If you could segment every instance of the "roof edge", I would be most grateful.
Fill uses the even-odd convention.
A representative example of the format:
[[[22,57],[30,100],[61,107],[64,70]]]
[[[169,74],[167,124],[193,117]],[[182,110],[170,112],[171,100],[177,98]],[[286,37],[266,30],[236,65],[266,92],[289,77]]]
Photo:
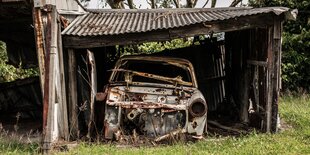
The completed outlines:
[[[253,7],[219,7],[217,8],[169,8],[151,9],[87,9],[86,11],[90,13],[106,13],[108,12],[115,13],[119,12],[124,13],[135,13],[144,12],[142,13],[149,12],[170,12],[187,11],[191,11],[189,10],[196,11],[217,11],[222,10],[220,11],[227,10],[240,10],[253,9]]]
[[[77,17],[73,21],[66,29],[62,31],[62,35],[81,36],[90,36],[113,35],[133,33],[139,33],[174,28],[208,22],[228,20],[231,19],[235,19],[247,16],[254,16],[262,14],[273,14],[276,16],[281,16],[281,20],[295,20],[298,12],[296,9],[292,10],[286,7],[264,7],[260,8],[242,7],[226,7],[224,8],[192,8],[170,9],[107,9],[95,10],[95,13],[89,12],[89,10],[84,14]],[[130,20],[131,27],[127,27],[125,17],[121,16],[123,14],[129,14],[126,17],[131,16]],[[146,17],[145,13],[150,14],[155,14],[151,16],[147,15]],[[139,25],[142,20],[144,25]],[[172,14],[179,14],[179,16],[175,16]],[[133,16],[132,14],[139,14]],[[153,19],[147,19],[149,18],[155,18]]]

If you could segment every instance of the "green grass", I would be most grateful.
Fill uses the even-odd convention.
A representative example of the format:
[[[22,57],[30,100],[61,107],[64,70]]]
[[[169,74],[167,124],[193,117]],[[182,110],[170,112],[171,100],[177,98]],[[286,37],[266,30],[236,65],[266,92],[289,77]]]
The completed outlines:
[[[38,154],[39,152],[39,144],[37,143],[30,143],[32,144],[27,143],[23,143],[19,141],[14,139],[14,140],[10,138],[11,139],[3,138],[1,136],[0,141],[0,153],[1,155],[4,154],[11,155],[9,154],[16,155],[14,154],[19,155],[34,154]]]
[[[67,152],[58,152],[58,154],[119,154],[129,155],[132,154],[136,155],[141,154],[141,155],[148,154],[222,154],[268,154],[310,154],[310,95],[304,95],[301,97],[285,96],[280,99],[279,112],[282,120],[286,122],[286,126],[292,126],[276,134],[260,134],[254,132],[248,135],[240,137],[207,138],[207,140],[194,143],[181,143],[173,145],[150,147],[143,147],[137,148],[133,147],[125,148],[119,148],[114,145],[102,144],[90,144],[82,143],[77,147]],[[0,154],[16,154],[25,153],[23,154],[37,153],[37,145],[28,144],[28,146],[18,144],[10,146],[4,145],[0,141]]]
[[[237,138],[233,137],[223,138],[217,139],[213,138],[206,141],[202,141],[197,143],[179,144],[169,146],[153,147],[129,148],[118,148],[113,145],[94,144],[90,145],[86,144],[82,144],[77,148],[64,154],[127,154],[125,155],[134,154],[182,154],[310,154],[310,98],[308,94],[301,97],[287,96],[281,97],[279,108],[280,106],[279,112],[282,119],[293,127],[276,134],[259,134],[253,133],[249,135]]]

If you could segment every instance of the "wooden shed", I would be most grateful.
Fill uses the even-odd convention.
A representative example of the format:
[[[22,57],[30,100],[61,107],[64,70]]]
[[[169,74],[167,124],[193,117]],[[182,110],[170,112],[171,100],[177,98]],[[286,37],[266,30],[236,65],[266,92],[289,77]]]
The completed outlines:
[[[205,8],[201,9],[195,8],[180,9],[98,10],[86,10],[82,13],[78,12],[66,12],[66,18],[75,19],[71,21],[60,15],[55,5],[51,3],[34,3],[33,18],[38,65],[40,69],[40,80],[43,97],[43,129],[44,143],[48,149],[51,144],[61,139],[72,140],[86,136],[91,139],[94,125],[100,128],[103,122],[100,122],[100,105],[94,101],[97,90],[102,90],[104,86],[108,82],[109,70],[113,66],[114,60],[120,56],[121,47],[127,45],[135,45],[150,42],[161,42],[179,38],[186,38],[198,36],[210,36],[221,33],[224,37],[220,40],[213,40],[211,36],[210,40],[201,41],[199,45],[161,53],[163,55],[178,57],[185,57],[191,61],[196,69],[200,89],[204,92],[210,108],[211,119],[227,118],[228,121],[244,123],[250,125],[264,132],[276,132],[278,120],[278,106],[279,92],[281,88],[281,43],[282,23],[287,19],[291,20],[296,18],[296,11],[283,7],[253,8],[248,7],[236,8]],[[254,113],[249,112],[252,109]]]
[[[81,54],[86,53],[86,49],[93,52],[96,61],[97,71],[98,86],[95,90],[102,89],[107,82],[103,69],[107,69],[99,66],[110,66],[107,63],[107,58],[110,53],[118,54],[115,46],[138,44],[149,42],[167,41],[178,38],[182,38],[193,37],[199,35],[210,35],[218,33],[224,33],[224,39],[221,41],[215,41],[209,40],[209,45],[203,43],[199,46],[194,46],[183,49],[178,49],[171,52],[164,52],[160,54],[190,59],[197,69],[198,82],[208,101],[209,111],[218,115],[220,114],[234,120],[236,119],[243,123],[257,124],[255,127],[264,132],[274,132],[277,130],[278,112],[278,100],[281,83],[280,73],[281,67],[281,42],[282,24],[285,19],[294,19],[296,14],[287,8],[281,7],[255,8],[223,8],[201,9],[195,8],[189,9],[127,10],[89,10],[83,15],[76,18],[62,33],[63,45],[69,56],[69,61],[68,70],[76,72],[76,68],[80,65],[73,57],[81,57]],[[70,105],[79,105],[77,100],[78,92],[73,89],[68,89]],[[76,89],[75,74],[69,74],[69,85]],[[249,105],[255,112],[255,119],[251,120],[249,112]],[[69,121],[73,122],[75,116],[69,115]]]

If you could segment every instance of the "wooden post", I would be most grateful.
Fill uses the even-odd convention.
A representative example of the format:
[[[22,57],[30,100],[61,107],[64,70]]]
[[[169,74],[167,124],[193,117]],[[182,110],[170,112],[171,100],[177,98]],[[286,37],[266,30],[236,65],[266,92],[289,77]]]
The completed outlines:
[[[45,39],[45,44],[46,50],[44,58],[45,58],[44,75],[43,102],[43,152],[47,153],[50,148],[51,139],[51,135],[50,126],[47,125],[50,124],[50,119],[48,118],[48,114],[50,110],[51,110],[49,104],[50,102],[49,97],[50,99],[49,87],[50,59],[50,48],[51,34],[50,30],[51,32],[50,26],[51,28],[51,17],[50,13],[47,13],[47,19]]]
[[[70,133],[71,138],[75,139],[78,135],[78,118],[77,111],[78,113],[77,104],[77,82],[76,75],[77,71],[75,54],[73,49],[68,49],[68,75],[69,79],[68,84],[69,86],[68,95],[69,93],[68,98],[69,114],[70,130],[69,135]]]
[[[240,105],[240,113],[239,111],[240,121],[243,123],[248,123],[249,121],[248,109],[249,105],[249,71],[250,71],[246,61],[248,59],[249,55],[249,51],[251,51],[249,44],[250,44],[250,30],[249,30],[242,32],[241,39],[245,41],[239,44],[240,51],[239,60],[239,72],[236,73],[240,75],[237,76],[240,77],[240,81],[238,81],[239,85],[239,93],[238,93]]]
[[[248,66],[247,68],[245,64],[244,67],[242,70],[241,77],[242,81],[240,85],[241,85],[240,92],[241,90],[240,99],[241,103],[240,110],[240,119],[242,122],[243,123],[249,123],[249,117],[248,113],[249,103],[249,71]]]
[[[88,50],[87,49],[87,54],[88,62],[90,65],[90,80],[91,78],[90,85],[90,118],[88,124],[88,132],[87,137],[90,138],[91,138],[91,133],[93,132],[93,128],[95,123],[94,108],[95,100],[95,96],[97,92],[97,76],[96,65],[95,60],[94,53]]]
[[[42,97],[44,93],[44,82],[45,76],[44,78],[45,72],[45,62],[44,64],[45,59],[45,55],[44,40],[44,29],[42,21],[42,13],[40,8],[34,8],[33,11],[33,16],[34,28],[36,45],[36,49],[37,53],[38,63],[40,74],[40,82]]]
[[[274,74],[272,78],[273,83],[272,88],[273,93],[272,100],[271,128],[271,132],[275,132],[277,131],[278,115],[278,103],[280,87],[280,83],[281,76],[280,78],[281,68],[281,36],[282,24],[280,20],[280,19],[275,17],[273,31],[273,45],[272,47],[274,55],[273,62],[274,60],[273,66],[274,70]]]
[[[57,14],[56,10],[56,6],[48,5],[45,6],[47,13],[46,36],[45,43],[46,47],[45,60],[45,72],[44,83],[43,110],[43,152],[46,153],[50,150],[51,144],[54,141],[58,138],[58,134],[57,129],[54,125],[56,120],[57,116],[54,116],[55,107],[55,86],[56,88],[55,82],[56,76],[55,71],[55,58],[57,51],[57,31],[56,14]],[[55,131],[56,128],[56,133]]]
[[[273,88],[273,82],[272,78],[274,75],[274,66],[273,68],[274,61],[273,45],[273,27],[269,27],[268,34],[268,42],[267,57],[268,61],[267,62],[267,89],[266,93],[267,98],[266,111],[266,132],[270,132],[271,130],[271,120],[272,106]]]
[[[59,74],[59,83],[60,85],[59,96],[61,100],[58,102],[60,103],[59,108],[60,113],[59,114],[59,120],[60,136],[65,140],[69,140],[68,118],[67,108],[66,89],[65,80],[64,69],[63,50],[61,32],[61,27],[59,22],[58,24],[58,29],[57,33],[58,33],[57,37],[58,43],[57,41],[58,47],[58,54]],[[60,17],[56,18],[59,19],[59,18]]]
[[[51,118],[51,124],[47,124],[52,126],[51,130],[52,133],[51,142],[55,142],[58,138],[59,135],[57,123],[58,124],[57,114],[55,117],[55,111],[58,111],[57,107],[58,107],[59,100],[60,99],[55,97],[60,97],[59,95],[57,96],[57,95],[60,91],[59,87],[61,86],[56,84],[58,83],[59,85],[59,75],[58,68],[59,70],[58,56],[57,37],[58,39],[57,28],[58,28],[57,21],[57,15],[56,6],[52,5],[47,5],[48,9],[51,9],[51,31],[50,60],[50,68],[49,87],[50,91],[49,91],[51,94],[49,100],[49,107],[53,107],[50,109],[53,109],[48,116]]]

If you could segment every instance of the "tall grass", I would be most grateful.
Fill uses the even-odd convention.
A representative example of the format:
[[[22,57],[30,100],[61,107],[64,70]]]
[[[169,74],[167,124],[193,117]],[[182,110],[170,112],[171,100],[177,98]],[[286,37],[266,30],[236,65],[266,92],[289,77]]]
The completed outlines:
[[[280,99],[279,106],[279,112],[283,123],[281,132],[276,134],[264,134],[253,132],[251,134],[239,137],[229,137],[215,138],[209,137],[205,140],[195,143],[180,143],[173,145],[150,147],[143,146],[141,147],[134,147],[120,148],[115,145],[105,144],[90,144],[82,143],[77,147],[67,152],[53,152],[59,154],[117,154],[124,155],[166,154],[224,154],[255,154],[259,155],[264,154],[310,154],[310,95],[303,95],[299,97],[292,95],[285,95]],[[0,140],[0,154],[28,154],[37,153],[38,148],[37,144],[33,145],[16,143],[10,144],[9,142],[3,143],[1,138]]]
[[[10,133],[7,131],[1,130],[0,137],[0,154],[16,154],[20,155],[25,154],[38,154],[39,152],[39,143],[37,142],[25,141],[25,139],[29,139],[29,136],[31,136],[27,134],[23,135],[19,135],[14,133]]]
[[[143,147],[135,148],[131,147],[125,148],[119,148],[114,145],[92,144],[80,144],[79,147],[63,154],[122,154],[126,155],[135,154],[133,155],[142,154],[208,154],[255,154],[259,155],[264,154],[310,154],[310,96],[305,94],[301,96],[286,95],[281,98],[279,104],[279,112],[282,119],[282,132],[275,134],[263,134],[254,132],[248,135],[240,137],[207,138],[207,140],[196,143],[181,143],[169,146],[151,147]]]

